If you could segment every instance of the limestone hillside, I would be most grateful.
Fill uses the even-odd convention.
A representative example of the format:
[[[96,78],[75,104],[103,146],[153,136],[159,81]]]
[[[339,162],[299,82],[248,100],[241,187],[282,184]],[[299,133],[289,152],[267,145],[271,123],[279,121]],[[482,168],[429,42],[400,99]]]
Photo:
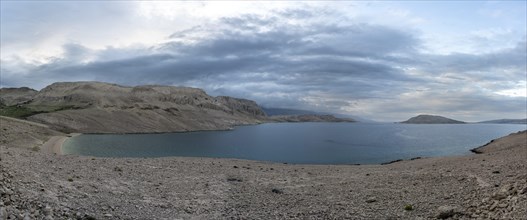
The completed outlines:
[[[254,101],[223,96],[213,97],[206,94],[203,90],[194,88],[152,85],[131,87],[99,82],[61,82],[50,85],[39,91],[21,88],[17,89],[2,89],[0,96],[3,105],[0,111],[1,115],[23,118],[32,121],[48,125],[52,128],[66,132],[99,133],[129,133],[162,132],[227,129],[235,125],[252,124],[259,123],[267,119],[266,115]]]
[[[20,88],[0,88],[0,106],[8,106],[15,105],[19,103],[23,103],[30,100],[38,91],[32,89],[27,87],[22,87]]]

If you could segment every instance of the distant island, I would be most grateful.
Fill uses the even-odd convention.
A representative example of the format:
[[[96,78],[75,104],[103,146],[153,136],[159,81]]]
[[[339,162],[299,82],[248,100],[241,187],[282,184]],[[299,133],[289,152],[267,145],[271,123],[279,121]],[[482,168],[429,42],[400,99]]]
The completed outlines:
[[[352,119],[340,119],[331,115],[312,114],[284,115],[269,117],[257,103],[251,100],[222,96],[213,97],[205,93],[202,89],[186,87],[151,85],[136,86],[132,87],[100,82],[58,82],[50,85],[39,91],[25,87],[17,88],[0,88],[0,115],[18,118],[40,123],[47,125],[56,130],[68,133],[141,133],[174,132],[206,130],[225,130],[237,125],[259,124],[269,122],[334,122],[341,121],[352,122]]]
[[[442,116],[430,115],[419,115],[399,123],[412,124],[465,124],[466,122],[456,120],[448,118]]]

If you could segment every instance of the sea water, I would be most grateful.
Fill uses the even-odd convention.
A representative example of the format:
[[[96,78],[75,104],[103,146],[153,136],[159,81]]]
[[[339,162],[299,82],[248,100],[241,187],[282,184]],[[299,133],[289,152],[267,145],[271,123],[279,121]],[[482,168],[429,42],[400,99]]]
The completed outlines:
[[[63,152],[69,154],[86,155],[100,157],[163,157],[172,156],[195,157],[233,158],[301,164],[376,164],[399,159],[408,159],[416,157],[431,157],[470,154],[470,149],[483,145],[493,139],[515,132],[527,129],[527,125],[495,124],[435,124],[425,125],[386,123],[269,123],[251,126],[240,126],[228,131],[205,131],[181,133],[141,134],[84,134],[70,138],[64,143]]]

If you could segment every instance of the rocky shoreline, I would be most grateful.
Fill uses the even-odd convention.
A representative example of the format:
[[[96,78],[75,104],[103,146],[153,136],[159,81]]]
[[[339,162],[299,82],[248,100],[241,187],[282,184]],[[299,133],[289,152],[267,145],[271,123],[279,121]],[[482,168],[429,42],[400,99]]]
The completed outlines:
[[[261,219],[431,219],[442,218],[465,219],[522,219],[527,211],[527,163],[527,132],[524,131],[496,140],[482,148],[482,154],[456,157],[425,158],[382,165],[297,165],[230,159],[171,157],[167,158],[99,158],[69,155],[59,155],[2,144],[0,148],[0,219]],[[49,133],[48,138],[56,134]]]

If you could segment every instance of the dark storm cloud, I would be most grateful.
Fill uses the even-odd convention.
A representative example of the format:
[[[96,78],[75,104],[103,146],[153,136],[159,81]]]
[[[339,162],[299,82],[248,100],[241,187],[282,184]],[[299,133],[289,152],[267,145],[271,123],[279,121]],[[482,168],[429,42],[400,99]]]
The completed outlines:
[[[73,64],[90,51],[80,45],[70,44],[64,46],[65,58],[38,68],[41,73],[56,77],[64,76],[89,75],[95,78],[107,78],[113,80],[118,76],[122,77],[121,83],[130,84],[142,77],[156,78],[161,82],[181,82],[206,76],[225,75],[232,75],[232,80],[236,80],[238,74],[243,73],[265,72],[278,75],[293,75],[292,79],[283,83],[290,84],[309,84],[324,83],[344,77],[371,78],[383,78],[395,80],[410,80],[400,71],[384,63],[383,57],[389,57],[391,52],[397,53],[406,52],[417,43],[413,36],[380,26],[356,25],[340,27],[332,24],[323,25],[319,24],[307,27],[298,27],[280,23],[277,17],[263,19],[253,16],[246,16],[239,18],[222,19],[217,26],[221,26],[215,35],[207,35],[194,44],[174,42],[161,45],[150,55],[136,56],[110,61],[100,61],[100,59],[84,64]],[[206,32],[209,27],[193,28],[192,33]],[[253,29],[262,27],[270,28],[270,30],[260,33]],[[96,55],[101,58],[112,51],[108,49]],[[172,37],[184,35],[190,31],[183,31],[172,35]]]
[[[169,37],[169,42],[149,48],[108,48],[101,50],[92,50],[78,44],[64,44],[64,57],[44,65],[1,68],[3,75],[10,77],[1,80],[4,86],[28,84],[40,87],[55,81],[98,80],[128,85],[147,84],[164,84],[194,86],[203,88],[214,95],[229,95],[253,99],[263,105],[275,107],[290,107],[339,111],[345,108],[350,112],[369,104],[368,111],[375,113],[388,111],[403,115],[426,111],[430,113],[450,111],[460,114],[482,110],[487,112],[504,110],[520,113],[525,107],[521,102],[521,98],[502,99],[473,89],[466,89],[471,82],[504,81],[492,87],[504,89],[513,82],[525,78],[525,41],[510,49],[484,54],[459,54],[443,55],[425,54],[418,52],[421,45],[420,39],[410,32],[379,25],[316,19],[298,24],[290,21],[309,19],[319,15],[311,11],[296,10],[288,12],[279,12],[267,17],[252,15],[220,19],[216,22],[205,24],[174,33]],[[504,69],[510,69],[505,72],[495,72]],[[425,92],[418,92],[425,87]]]
[[[527,45],[525,40],[518,43],[515,47],[491,53],[475,55],[473,54],[463,54],[459,53],[440,56],[439,55],[433,56],[425,56],[422,60],[428,63],[426,66],[428,72],[434,73],[435,72],[457,72],[480,71],[485,71],[491,69],[498,69],[513,68],[521,70],[520,73],[525,73],[526,65],[527,55],[526,51]]]

